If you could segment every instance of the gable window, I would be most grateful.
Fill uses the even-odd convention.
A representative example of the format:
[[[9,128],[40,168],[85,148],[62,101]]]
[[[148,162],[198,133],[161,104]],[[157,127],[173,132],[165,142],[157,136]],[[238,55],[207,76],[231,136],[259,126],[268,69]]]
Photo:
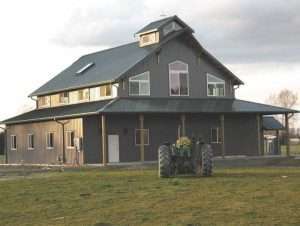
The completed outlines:
[[[70,148],[74,148],[74,141],[75,135],[74,131],[67,131],[66,133],[67,137],[66,135],[67,139],[67,147]]]
[[[144,141],[144,145],[149,145],[149,129],[135,129],[135,145],[137,146],[141,145],[141,141],[142,133],[143,131]]]
[[[210,74],[207,74],[207,95],[210,96],[225,96],[225,81],[217,77]]]
[[[28,142],[27,140],[28,146],[28,150],[34,150],[34,135],[32,134],[28,134]]]
[[[46,107],[50,106],[50,96],[40,96],[42,97],[38,97],[38,104],[39,108]]]
[[[136,96],[149,96],[150,94],[150,72],[144,72],[144,73],[130,77],[129,80],[129,95]]]
[[[69,101],[69,93],[67,92],[62,92],[64,93],[60,93],[59,96],[59,103],[62,104],[67,104]]]
[[[211,128],[211,143],[217,143],[215,144],[221,143],[220,128],[216,127],[217,128]]]
[[[54,133],[52,132],[48,132],[47,135],[46,139],[46,143],[47,149],[53,149],[54,147]]]
[[[169,64],[169,92],[171,96],[188,96],[189,94],[189,79],[188,64],[184,63],[180,61],[176,61]]]
[[[11,135],[11,150],[17,150],[17,136],[15,135]]]

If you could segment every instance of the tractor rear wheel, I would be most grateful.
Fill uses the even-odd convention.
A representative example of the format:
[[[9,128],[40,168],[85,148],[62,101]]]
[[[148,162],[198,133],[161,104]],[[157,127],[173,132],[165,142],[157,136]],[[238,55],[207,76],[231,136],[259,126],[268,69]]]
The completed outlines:
[[[211,145],[205,144],[204,144],[201,149],[202,159],[202,168],[201,173],[202,171],[202,176],[211,176],[212,174],[213,163],[212,162],[213,153]]]
[[[159,163],[158,161],[159,167],[158,165],[159,173],[159,177],[170,177],[171,175],[171,151],[169,146],[165,145],[161,145],[158,150],[159,158]]]

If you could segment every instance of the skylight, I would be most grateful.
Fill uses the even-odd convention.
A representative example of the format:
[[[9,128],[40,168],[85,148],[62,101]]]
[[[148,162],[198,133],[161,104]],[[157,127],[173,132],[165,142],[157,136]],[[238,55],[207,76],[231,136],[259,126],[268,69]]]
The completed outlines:
[[[77,71],[76,74],[82,74],[83,73],[94,65],[94,62],[91,62],[89,63]]]

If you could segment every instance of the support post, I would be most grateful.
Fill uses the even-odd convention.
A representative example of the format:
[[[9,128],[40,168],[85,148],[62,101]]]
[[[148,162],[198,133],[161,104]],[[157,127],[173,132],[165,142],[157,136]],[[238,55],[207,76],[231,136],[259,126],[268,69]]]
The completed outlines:
[[[285,113],[285,121],[286,137],[286,155],[289,156],[290,156],[290,143],[289,128],[289,118],[288,113]]]
[[[224,158],[225,156],[225,124],[224,122],[225,118],[223,113],[221,116],[220,114],[220,118],[221,130],[220,132],[222,145],[221,148],[222,157]]]
[[[140,133],[140,160],[142,162],[144,162],[145,158],[144,159],[145,143],[144,137],[145,139],[144,130],[144,116],[145,115],[141,114],[139,116]]]
[[[280,156],[281,153],[280,141],[279,136],[279,130],[276,130],[276,134],[277,144],[277,151]]]
[[[102,162],[104,166],[107,164],[107,138],[106,121],[106,116],[102,114],[101,117],[101,124],[102,134],[101,132],[102,136]]]
[[[257,146],[258,150],[258,155],[263,155],[262,150],[262,143],[261,136],[262,138],[261,133],[261,115],[259,114],[258,113],[256,117],[257,123],[257,135],[258,145],[257,143],[258,147]]]
[[[182,133],[182,136],[186,136],[186,118],[185,114],[182,114],[181,117]]]

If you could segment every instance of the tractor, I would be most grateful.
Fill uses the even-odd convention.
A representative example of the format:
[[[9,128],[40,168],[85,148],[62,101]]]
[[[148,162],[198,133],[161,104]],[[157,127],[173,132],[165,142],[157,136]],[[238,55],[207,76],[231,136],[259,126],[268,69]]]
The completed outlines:
[[[212,163],[213,151],[211,145],[205,143],[200,139],[196,140],[195,138],[190,139],[184,136],[178,138],[175,144],[165,143],[159,147],[158,151],[159,167],[159,177],[164,178],[175,176],[181,174],[189,174],[207,176],[212,176]]]

